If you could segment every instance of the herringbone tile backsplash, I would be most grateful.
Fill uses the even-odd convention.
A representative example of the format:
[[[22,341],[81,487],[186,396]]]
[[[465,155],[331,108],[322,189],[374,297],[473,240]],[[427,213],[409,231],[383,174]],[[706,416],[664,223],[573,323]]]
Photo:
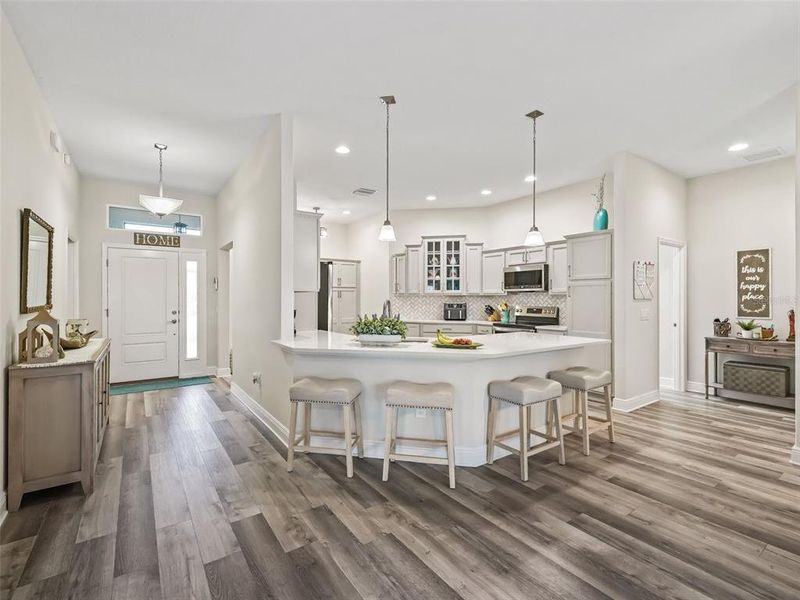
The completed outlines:
[[[399,313],[401,318],[407,320],[419,319],[430,320],[439,320],[443,318],[443,303],[467,302],[467,320],[485,320],[484,306],[488,304],[496,307],[505,300],[511,307],[518,306],[555,306],[559,307],[560,324],[566,324],[566,295],[552,295],[545,293],[520,293],[501,296],[473,296],[419,295],[395,295],[391,296],[392,310],[395,314]]]

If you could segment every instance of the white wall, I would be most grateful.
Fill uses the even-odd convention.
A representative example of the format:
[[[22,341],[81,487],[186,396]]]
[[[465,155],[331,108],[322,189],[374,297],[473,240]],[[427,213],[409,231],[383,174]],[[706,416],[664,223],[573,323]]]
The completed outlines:
[[[688,183],[688,357],[688,380],[694,382],[703,382],[704,337],[713,333],[712,322],[715,317],[729,317],[734,324],[732,334],[736,334],[736,251],[751,248],[771,247],[772,251],[772,320],[781,339],[788,335],[788,310],[796,307],[795,289],[796,279],[794,209],[794,158],[788,158],[691,179]]]
[[[2,342],[0,346],[0,358],[3,368],[16,360],[15,338],[32,316],[19,313],[21,209],[30,208],[54,227],[53,314],[63,320],[68,309],[67,285],[67,235],[79,240],[78,198],[79,176],[74,166],[65,166],[62,155],[51,150],[49,134],[58,129],[10,25],[0,8],[0,88],[0,239],[1,259],[0,264],[0,318],[2,322]],[[0,414],[0,481],[5,490],[5,413],[5,408]],[[0,388],[0,406],[5,407],[6,382]],[[0,514],[4,507],[0,498]]]
[[[82,227],[82,237],[79,251],[80,275],[80,312],[82,317],[90,319],[92,328],[100,328],[102,320],[102,297],[105,292],[102,288],[102,243],[133,244],[133,232],[107,228],[107,204],[138,207],[139,193],[157,195],[157,184],[137,184],[83,176],[81,180],[80,205],[80,219]],[[211,197],[168,189],[168,195],[184,201],[181,210],[186,213],[199,214],[203,216],[203,236],[181,236],[181,247],[206,250],[207,329],[206,334],[207,358],[210,367],[215,365],[217,354],[217,295],[210,283],[217,274],[216,247],[215,200]]]
[[[348,228],[347,224],[337,223],[332,223],[322,217],[320,224],[328,229],[328,236],[320,239],[320,257],[332,259],[349,259]]]
[[[615,222],[614,249],[614,351],[615,397],[634,403],[651,395],[657,396],[659,384],[658,311],[656,299],[644,301],[633,299],[632,265],[634,260],[658,261],[658,237],[682,241],[686,239],[686,180],[656,164],[629,153],[619,153],[614,159],[614,192],[613,197]]]
[[[795,257],[800,256],[800,84],[796,88],[796,128],[795,181]],[[791,462],[800,465],[800,394],[795,393],[795,442],[791,456]],[[795,347],[795,390],[800,390],[797,381],[800,376],[800,336],[796,336]],[[796,260],[795,269],[795,299],[800,298],[800,274],[798,270],[800,262]]]
[[[393,210],[390,215],[397,237],[397,243],[378,242],[377,236],[384,217],[379,214],[348,225],[348,257],[361,260],[361,313],[380,312],[384,300],[388,297],[390,288],[389,259],[392,254],[404,251],[405,244],[419,244],[423,235],[466,235],[469,242],[484,242],[484,249],[521,246],[531,223],[531,198],[527,197],[479,208],[405,210]],[[545,192],[537,196],[537,224],[547,242],[562,239],[564,235],[592,230],[595,204],[592,194],[598,189],[599,177]],[[613,197],[613,178],[606,176],[606,199]],[[614,217],[612,204],[607,201],[606,205],[612,227]]]
[[[258,402],[284,424],[288,422],[288,386],[291,382],[291,370],[281,350],[270,341],[281,337],[283,294],[282,279],[286,274],[281,267],[286,246],[282,244],[282,198],[286,154],[283,147],[286,141],[282,131],[285,125],[280,117],[271,118],[269,127],[217,198],[217,242],[220,247],[233,243],[233,258],[230,271],[233,287],[230,300],[232,339],[234,360],[233,383]],[[254,372],[262,373],[262,384],[253,383],[252,376]],[[293,210],[290,206],[290,221],[293,225]],[[220,288],[230,283],[220,280]],[[288,270],[291,277],[292,266],[289,261]],[[293,296],[289,285],[289,300]]]

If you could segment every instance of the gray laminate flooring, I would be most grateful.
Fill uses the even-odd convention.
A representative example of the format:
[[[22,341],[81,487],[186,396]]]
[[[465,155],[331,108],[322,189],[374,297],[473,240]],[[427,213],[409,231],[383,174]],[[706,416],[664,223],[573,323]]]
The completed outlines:
[[[787,463],[794,427],[793,413],[678,394],[631,414],[617,414],[617,444],[609,444],[603,432],[593,435],[591,457],[581,456],[577,439],[568,439],[567,466],[558,466],[555,450],[531,458],[529,483],[519,482],[516,457],[501,459],[490,467],[457,470],[457,490],[448,489],[445,468],[395,462],[389,483],[382,483],[380,460],[356,460],[355,477],[347,481],[342,457],[300,455],[293,474],[285,471],[285,447],[231,398],[224,383],[115,397],[98,467],[96,490],[86,499],[75,485],[25,496],[21,510],[9,515],[0,532],[0,598],[145,600],[305,598],[511,599],[670,598],[743,599],[800,597],[800,469]]]

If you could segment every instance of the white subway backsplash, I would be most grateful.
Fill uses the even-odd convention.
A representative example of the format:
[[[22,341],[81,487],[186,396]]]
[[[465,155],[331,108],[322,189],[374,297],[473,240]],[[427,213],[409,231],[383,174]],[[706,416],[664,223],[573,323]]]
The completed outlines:
[[[432,295],[392,295],[391,300],[393,313],[399,313],[402,320],[443,320],[443,303],[467,302],[467,320],[485,320],[484,306],[488,304],[496,308],[501,302],[506,302],[513,310],[513,306],[558,306],[560,324],[566,324],[566,296],[532,292],[496,296]]]

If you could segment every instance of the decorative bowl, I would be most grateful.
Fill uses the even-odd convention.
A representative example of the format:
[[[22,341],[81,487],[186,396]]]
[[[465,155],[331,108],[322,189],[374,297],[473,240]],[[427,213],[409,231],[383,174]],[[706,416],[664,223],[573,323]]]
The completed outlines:
[[[375,334],[361,334],[357,336],[357,340],[363,345],[386,346],[394,345],[401,342],[403,338],[400,334],[389,335]]]

